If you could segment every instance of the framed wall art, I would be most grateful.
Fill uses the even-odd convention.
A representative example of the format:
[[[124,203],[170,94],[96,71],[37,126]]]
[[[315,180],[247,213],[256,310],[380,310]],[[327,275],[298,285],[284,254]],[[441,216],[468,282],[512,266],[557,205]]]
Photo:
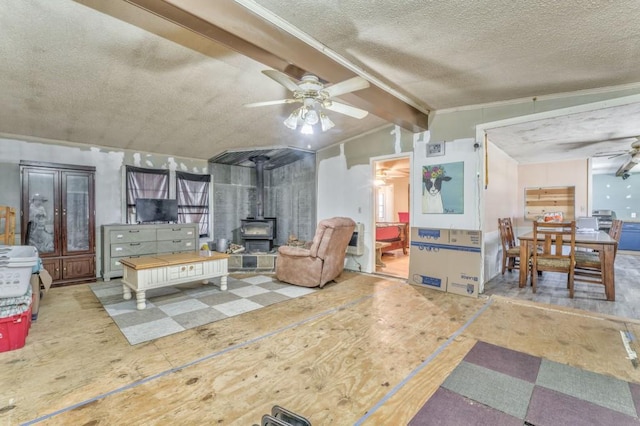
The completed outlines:
[[[444,140],[439,142],[429,142],[426,147],[426,156],[428,157],[432,157],[441,156],[445,155],[445,144]]]
[[[422,175],[422,214],[464,214],[464,162],[451,163],[423,166]]]

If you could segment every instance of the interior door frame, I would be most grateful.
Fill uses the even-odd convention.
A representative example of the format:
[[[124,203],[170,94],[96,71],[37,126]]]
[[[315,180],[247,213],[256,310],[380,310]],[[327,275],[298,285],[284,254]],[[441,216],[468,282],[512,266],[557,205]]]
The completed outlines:
[[[372,266],[372,272],[376,273],[376,267],[375,258],[376,254],[375,245],[375,232],[377,201],[376,197],[377,193],[375,185],[376,173],[376,168],[377,162],[402,159],[407,159],[409,162],[409,174],[408,178],[409,182],[408,187],[409,193],[407,205],[409,213],[409,234],[410,236],[411,220],[412,222],[411,206],[414,204],[411,199],[411,184],[413,181],[413,176],[414,172],[413,167],[413,152],[411,151],[388,155],[372,157],[370,158],[371,188],[371,209],[369,213],[370,221],[372,230],[369,243],[371,248],[369,255],[369,261]]]

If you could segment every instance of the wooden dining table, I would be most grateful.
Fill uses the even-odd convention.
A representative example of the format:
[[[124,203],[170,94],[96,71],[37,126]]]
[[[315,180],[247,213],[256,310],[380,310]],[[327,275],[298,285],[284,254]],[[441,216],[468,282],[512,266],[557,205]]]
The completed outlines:
[[[576,232],[576,237],[575,244],[576,248],[584,248],[599,251],[603,281],[607,301],[615,301],[615,274],[614,269],[615,253],[617,245],[617,241],[604,231],[599,231],[595,232]],[[533,232],[529,232],[518,237],[520,245],[520,254],[519,287],[523,289],[526,285],[530,270],[528,261],[521,261],[529,258],[533,241]],[[542,241],[539,236],[538,241]]]

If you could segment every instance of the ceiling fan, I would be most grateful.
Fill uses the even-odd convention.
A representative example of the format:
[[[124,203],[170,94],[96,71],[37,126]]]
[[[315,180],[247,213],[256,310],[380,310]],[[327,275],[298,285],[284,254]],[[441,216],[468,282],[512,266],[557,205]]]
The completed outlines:
[[[408,177],[409,173],[408,171],[405,171],[401,169],[392,167],[390,168],[383,168],[385,167],[377,169],[376,174],[378,176],[386,178],[403,178]]]
[[[630,176],[628,172],[636,166],[636,165],[640,163],[640,136],[637,136],[631,144],[630,150],[617,151],[596,153],[593,157],[602,157],[606,156],[611,159],[621,156],[628,156],[625,162],[620,166],[616,172],[616,176],[626,179]]]
[[[369,82],[361,77],[357,76],[332,85],[327,86],[315,75],[308,73],[304,74],[300,81],[296,81],[280,71],[274,70],[262,70],[263,74],[271,78],[292,92],[292,98],[246,104],[245,107],[255,107],[294,103],[303,103],[300,107],[293,111],[289,117],[284,121],[285,126],[295,130],[301,124],[301,134],[312,134],[314,125],[320,122],[322,131],[328,130],[335,125],[323,111],[329,110],[355,118],[362,119],[368,115],[368,111],[335,101],[331,98],[369,87]]]
[[[377,168],[374,181],[377,186],[385,185],[399,178],[408,178],[409,172],[402,169],[397,169],[392,166],[391,168],[385,167]]]

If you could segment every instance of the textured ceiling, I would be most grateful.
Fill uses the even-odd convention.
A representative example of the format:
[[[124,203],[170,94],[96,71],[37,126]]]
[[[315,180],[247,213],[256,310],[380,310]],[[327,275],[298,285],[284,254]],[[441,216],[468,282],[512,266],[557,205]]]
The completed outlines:
[[[511,157],[522,163],[533,163],[540,162],[541,155],[547,160],[559,161],[593,157],[593,173],[615,173],[620,166],[632,157],[626,152],[631,150],[631,145],[640,135],[640,101],[618,105],[604,107],[547,118],[525,121],[487,130],[489,140],[497,144]]]
[[[246,109],[244,103],[281,99],[290,96],[284,88],[260,72],[269,67],[122,0],[3,0],[0,4],[0,133],[205,159],[210,159],[230,150],[288,147],[314,151],[392,122],[370,105],[371,114],[362,121],[333,113],[330,117],[337,125],[327,133],[304,136],[281,125],[294,107],[290,104]],[[195,15],[206,15],[214,6],[243,4],[257,13],[262,6],[345,60],[351,72],[369,76],[373,83],[385,84],[409,103],[427,111],[576,91],[640,83],[640,3],[635,0],[585,2],[581,0],[520,2],[502,0],[475,2],[456,0],[435,2],[311,1],[282,2],[278,0],[240,1],[171,0],[164,3],[187,8]],[[508,131],[508,144],[525,143],[528,161],[544,155],[536,130],[525,126]],[[569,132],[567,126],[559,125],[561,139],[579,142],[586,140]],[[590,127],[591,140],[600,140],[613,131]],[[252,31],[229,17],[226,23],[229,30]],[[495,131],[495,142],[509,153],[509,147]],[[580,150],[580,155],[589,155],[602,147],[594,146]],[[346,104],[360,101],[351,95],[341,98]],[[637,109],[629,119],[640,123]],[[308,69],[321,75],[332,70]],[[281,62],[295,62],[279,53]],[[335,68],[332,75],[347,75]],[[561,152],[573,151],[565,144]],[[283,34],[276,41],[287,42]]]
[[[516,2],[509,0],[471,1],[462,0],[440,1],[404,1],[394,2],[298,0],[294,3],[277,0],[257,0],[260,4],[304,31],[350,61],[384,80],[388,81],[431,109],[439,109],[638,82],[640,59],[640,26],[637,19],[640,14],[640,3],[636,1],[600,1],[586,2],[582,0]]]
[[[214,163],[247,167],[255,167],[254,157],[261,157],[265,159],[263,167],[266,170],[271,170],[315,155],[313,152],[287,148],[273,148],[275,149],[251,150],[227,151],[209,160]]]

